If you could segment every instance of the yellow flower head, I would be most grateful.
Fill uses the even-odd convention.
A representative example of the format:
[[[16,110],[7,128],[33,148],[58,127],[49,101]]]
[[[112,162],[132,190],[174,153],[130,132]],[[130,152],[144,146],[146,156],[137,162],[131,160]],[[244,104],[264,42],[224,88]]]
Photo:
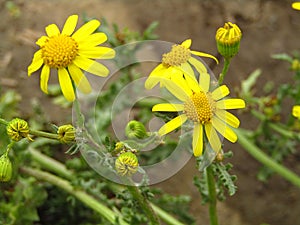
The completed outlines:
[[[135,154],[131,152],[124,152],[126,153],[122,153],[116,160],[115,163],[115,167],[118,174],[122,176],[130,176],[137,172],[138,168],[138,160]]]
[[[11,140],[15,141],[19,141],[23,138],[26,138],[32,141],[32,140],[29,136],[29,128],[28,123],[24,120],[18,118],[14,118],[16,119],[11,120],[8,124],[6,128],[8,136],[9,136]]]
[[[57,133],[59,137],[59,141],[62,143],[66,144],[71,143],[75,141],[76,134],[76,130],[72,125],[68,124],[67,125],[63,125],[59,127]]]
[[[230,109],[245,108],[245,102],[241,99],[222,99],[229,94],[229,90],[225,84],[212,91],[209,90],[210,86],[210,75],[201,73],[199,83],[188,76],[184,78],[179,77],[172,80],[165,79],[164,83],[167,89],[177,98],[183,103],[181,104],[170,104],[168,103],[158,104],[153,107],[152,111],[178,112],[182,112],[182,114],[176,117],[161,127],[158,133],[163,136],[179,127],[188,120],[193,121],[194,125],[193,136],[193,151],[195,156],[199,156],[202,155],[203,149],[203,140],[205,135],[211,147],[217,152],[221,149],[221,142],[218,133],[224,136],[225,138],[234,143],[237,139],[237,137],[230,127],[238,128],[240,122],[234,115],[225,110]]]
[[[296,10],[300,10],[300,2],[293,2],[292,4],[292,8]]]
[[[86,71],[99,76],[108,76],[109,71],[106,67],[91,59],[109,59],[115,57],[115,51],[107,47],[98,46],[107,40],[107,36],[103,33],[99,32],[95,33],[94,32],[100,25],[99,20],[92,20],[85,24],[74,33],[78,19],[78,15],[72,15],[67,20],[61,32],[60,32],[56,24],[49,25],[45,28],[47,36],[43,36],[35,43],[41,47],[34,55],[32,62],[28,68],[28,76],[42,67],[41,73],[40,84],[41,89],[44,93],[48,94],[48,82],[51,69],[56,69],[58,72],[58,78],[63,94],[68,101],[74,101],[75,97],[72,82],[73,81],[80,91],[87,94],[91,92],[91,87],[87,79],[84,75],[82,70]]]
[[[177,77],[183,76],[183,73],[191,77],[195,77],[193,68],[190,65],[194,66],[197,71],[201,74],[203,73],[207,73],[207,70],[203,63],[192,56],[194,55],[202,57],[208,57],[218,61],[215,57],[209,54],[196,51],[190,50],[191,43],[193,42],[189,39],[183,42],[179,45],[173,45],[171,51],[162,55],[162,63],[157,66],[150,74],[148,78],[145,83],[145,88],[149,89],[153,88],[157,83],[161,82],[162,86],[165,79],[173,79],[173,77]]]
[[[225,25],[217,30],[215,38],[216,38],[217,46],[219,52],[222,56],[226,58],[230,58],[234,56],[238,53],[241,39],[242,37],[242,33],[240,29],[237,25],[230,22],[226,22]]]
[[[294,107],[293,105],[292,114],[293,116],[299,119],[300,119],[300,105],[295,105]]]

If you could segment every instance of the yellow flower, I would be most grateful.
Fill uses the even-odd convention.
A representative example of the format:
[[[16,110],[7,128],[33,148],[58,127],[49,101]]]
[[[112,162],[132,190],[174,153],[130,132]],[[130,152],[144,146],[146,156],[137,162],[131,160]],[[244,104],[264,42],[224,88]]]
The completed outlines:
[[[59,127],[57,132],[59,141],[62,143],[67,144],[74,142],[76,137],[76,130],[72,125],[68,124],[67,125],[63,125]]]
[[[172,81],[166,79],[164,83],[167,89],[177,98],[183,103],[181,104],[170,104],[168,103],[158,104],[153,107],[152,111],[161,111],[182,112],[182,114],[176,117],[161,127],[158,132],[160,135],[164,135],[174,130],[179,127],[188,120],[192,121],[194,123],[193,136],[193,151],[195,156],[199,156],[202,155],[204,134],[213,150],[217,152],[221,149],[221,142],[217,132],[224,136],[225,138],[234,143],[237,139],[237,137],[230,127],[238,128],[240,122],[237,117],[225,110],[228,109],[236,109],[245,107],[245,102],[241,99],[222,99],[229,94],[229,89],[225,84],[212,91],[209,90],[210,86],[210,77],[208,74],[204,75],[202,74],[198,83],[188,77],[184,78],[177,78]]]
[[[6,126],[7,133],[11,140],[16,141],[16,142],[21,140],[22,138],[26,138],[32,141],[34,141],[30,138],[29,133],[30,132],[28,123],[24,120],[17,118],[15,118],[8,123],[7,128]]]
[[[45,29],[47,36],[43,36],[35,43],[41,47],[34,55],[32,62],[28,68],[28,76],[42,67],[41,73],[40,84],[41,89],[44,93],[48,94],[48,82],[50,73],[50,69],[57,69],[58,73],[58,78],[63,94],[68,101],[74,101],[75,97],[72,82],[73,81],[80,91],[87,94],[91,92],[91,87],[87,79],[84,75],[82,70],[100,76],[108,76],[109,71],[106,67],[99,63],[94,61],[93,59],[106,59],[113,58],[115,54],[115,51],[107,47],[97,46],[107,40],[107,36],[102,32],[93,33],[100,25],[99,20],[92,20],[85,24],[74,33],[75,28],[78,20],[78,15],[72,15],[67,19],[61,33],[55,24],[48,25]]]
[[[293,2],[292,4],[292,8],[298,10],[300,10],[300,2]]]
[[[300,119],[300,105],[295,105],[294,107],[293,105],[292,114],[293,116],[299,119]]]
[[[240,29],[237,25],[230,22],[226,22],[224,26],[225,27],[221,27],[217,30],[215,38],[217,43],[217,47],[219,52],[223,57],[227,58],[231,58],[237,54],[239,50],[241,38],[242,38],[242,33]]]
[[[171,79],[178,76],[183,76],[183,73],[190,76],[194,79],[194,71],[191,65],[193,65],[197,71],[201,74],[203,73],[207,73],[207,69],[203,63],[192,56],[193,55],[204,57],[208,57],[218,61],[215,57],[209,54],[191,50],[189,49],[192,43],[191,39],[187,39],[179,45],[173,45],[171,51],[168,53],[163,54],[162,63],[157,66],[150,74],[148,78],[145,83],[146,89],[150,89],[154,87],[158,82],[162,82],[166,79]]]
[[[131,152],[127,152],[120,154],[120,156],[116,159],[115,163],[115,167],[118,174],[122,176],[130,176],[137,172],[139,164],[138,163],[138,159],[135,154],[134,154]]]

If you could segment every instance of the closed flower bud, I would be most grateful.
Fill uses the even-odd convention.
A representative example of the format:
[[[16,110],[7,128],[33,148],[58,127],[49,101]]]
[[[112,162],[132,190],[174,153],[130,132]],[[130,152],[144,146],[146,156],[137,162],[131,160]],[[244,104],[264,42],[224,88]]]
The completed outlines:
[[[217,46],[219,53],[225,58],[229,59],[236,55],[238,53],[241,39],[242,37],[242,33],[240,29],[237,25],[230,22],[226,22],[225,25],[217,30],[215,38],[216,38]]]
[[[123,153],[116,159],[115,164],[115,168],[118,174],[122,176],[130,176],[137,172],[138,168],[138,159],[135,154],[134,154],[131,152],[127,152]]]
[[[75,141],[75,136],[76,130],[72,125],[68,124],[69,125],[63,125],[59,127],[57,133],[59,137],[58,138],[61,143],[66,144],[71,143]]]
[[[294,59],[291,64],[291,70],[294,71],[299,71],[300,69],[300,61],[298,59]]]
[[[15,141],[19,141],[23,138],[26,138],[32,141],[32,140],[29,136],[29,128],[28,123],[24,120],[18,118],[14,118],[16,119],[11,120],[8,124],[6,128],[7,129],[7,133],[11,140]]]
[[[142,139],[148,136],[147,132],[146,131],[145,127],[142,123],[135,120],[131,120],[127,125],[125,129],[125,133],[128,138],[132,139],[136,138],[138,139]]]
[[[12,176],[12,164],[9,158],[7,152],[0,157],[0,182],[7,182],[11,180]]]

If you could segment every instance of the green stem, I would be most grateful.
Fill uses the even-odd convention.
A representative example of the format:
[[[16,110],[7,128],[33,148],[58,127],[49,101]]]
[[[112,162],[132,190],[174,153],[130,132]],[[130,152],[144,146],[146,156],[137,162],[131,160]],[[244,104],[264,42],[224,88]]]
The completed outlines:
[[[216,191],[215,180],[212,168],[212,166],[211,165],[206,168],[206,172],[209,198],[209,209],[210,221],[210,225],[218,225],[217,208],[216,209],[217,203],[217,198]]]
[[[184,224],[180,222],[172,216],[157,206],[152,203],[150,203],[150,205],[159,217],[165,222],[170,225],[184,225]]]
[[[267,155],[253,143],[244,135],[245,132],[240,129],[235,129],[235,133],[237,134],[239,144],[250,154],[257,160],[274,171],[293,184],[298,187],[300,187],[300,177],[296,174],[280,164],[275,161],[270,157]]]
[[[77,121],[77,126],[82,129],[84,126],[84,117],[81,112],[80,105],[79,101],[78,100],[76,96],[74,103],[75,109],[75,110]]]
[[[30,153],[32,158],[36,161],[44,168],[59,175],[68,179],[72,179],[74,176],[74,174],[66,168],[67,167],[63,164],[54,159],[43,154],[31,147],[30,146],[28,150]]]
[[[76,189],[66,180],[49,173],[39,170],[27,167],[21,167],[20,170],[24,173],[28,175],[32,176],[40,180],[42,180],[50,183],[64,190],[70,194],[74,196],[86,205],[97,212],[106,219],[113,224],[115,224],[117,220],[118,221],[120,225],[130,225],[121,218],[116,216],[114,212],[91,196],[85,192],[81,190]]]
[[[29,133],[30,134],[35,136],[47,138],[52,139],[58,140],[59,137],[58,134],[45,132],[41,131],[34,130],[30,130]]]
[[[227,74],[230,64],[231,58],[224,58],[224,65],[221,73],[219,77],[218,84],[220,85],[222,84],[226,74]]]
[[[126,184],[130,183],[127,186],[127,188],[133,197],[139,204],[144,211],[150,221],[150,225],[160,225],[159,219],[157,217],[153,209],[146,198],[144,197],[140,191],[136,186],[132,186],[133,184],[130,179],[125,179]]]
[[[170,225],[185,225],[179,221],[171,215],[159,207],[154,204],[150,202],[151,203],[149,203],[152,208],[159,217],[165,222]],[[118,185],[115,183],[110,182],[109,184],[109,188],[114,192],[121,192],[127,187],[123,185]]]

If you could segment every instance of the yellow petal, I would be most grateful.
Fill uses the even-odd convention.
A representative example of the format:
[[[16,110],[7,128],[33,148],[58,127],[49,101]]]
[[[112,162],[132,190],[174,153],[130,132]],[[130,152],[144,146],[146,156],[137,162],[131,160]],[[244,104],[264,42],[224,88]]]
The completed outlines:
[[[83,41],[83,40],[91,34],[100,26],[100,22],[97,20],[91,20],[85,24],[75,32],[72,36],[77,42]]]
[[[200,92],[201,90],[201,88],[200,88],[198,83],[194,75],[191,75],[191,76],[187,74],[184,74],[184,78],[186,81],[187,86],[183,89],[186,89],[187,94],[191,95],[193,91],[194,92]]]
[[[188,61],[194,66],[201,76],[202,73],[207,73],[207,70],[204,64],[199,60],[193,57],[190,57]]]
[[[178,67],[178,68],[183,71],[183,73],[192,77],[195,77],[194,71],[190,64],[187,62],[183,63]]]
[[[299,118],[300,118],[300,105],[295,105],[294,107],[293,105],[292,114],[293,116]]]
[[[237,135],[224,123],[217,117],[213,117],[212,120],[212,124],[215,129],[223,136],[228,140],[233,143],[235,143],[237,140]]]
[[[189,49],[192,43],[192,40],[190,39],[188,39],[184,41],[181,43],[181,47],[182,46],[186,48]]]
[[[49,24],[51,25],[48,25],[45,29],[48,36],[49,37],[55,36],[60,34],[60,32],[57,26],[58,25],[53,24]]]
[[[100,47],[101,46],[97,47],[85,48],[81,49],[79,46],[79,50],[78,54],[82,56],[82,57],[96,59],[109,59],[114,58],[115,54],[115,52],[113,49],[106,47]]]
[[[218,152],[221,148],[221,144],[220,140],[216,131],[212,125],[211,123],[206,123],[205,126],[205,132],[210,145],[215,152]]]
[[[71,35],[74,31],[76,27],[78,19],[78,15],[72,15],[70,16],[69,16],[64,25],[62,32],[62,34],[69,35]]]
[[[163,64],[159,64],[158,66],[154,68],[154,69],[150,74],[146,81],[145,82],[145,88],[148,89],[152,89],[155,85],[161,81],[161,77],[162,77],[167,68]]]
[[[175,104],[163,103],[161,104],[157,104],[153,106],[152,111],[157,111],[174,112],[182,111],[184,110],[184,106],[181,104]]]
[[[300,10],[300,2],[296,2],[292,3],[292,8],[298,10]]]
[[[187,118],[185,114],[183,114],[181,115],[176,117],[161,127],[158,132],[160,136],[166,135],[167,134],[179,127],[187,120]]]
[[[217,101],[218,100],[223,98],[229,94],[230,92],[227,86],[225,85],[223,85],[215,89],[212,93],[212,98]]]
[[[235,128],[238,128],[240,124],[240,122],[238,118],[229,112],[225,110],[220,110],[220,109],[215,111],[216,116],[220,118],[223,121],[229,125]]]
[[[44,65],[41,72],[40,83],[40,87],[43,92],[47,94],[48,94],[48,83],[50,72],[50,67],[48,65]]]
[[[84,70],[95,75],[101,76],[104,77],[108,75],[109,74],[109,70],[103,65],[95,61],[81,56],[77,56],[73,62],[75,65]]]
[[[218,62],[217,58],[216,58],[213,56],[207,53],[200,52],[196,51],[191,51],[192,54],[202,57],[206,57],[214,59],[218,64]]]
[[[193,131],[193,152],[195,157],[201,156],[203,151],[203,128],[202,124],[196,124]]]
[[[71,102],[75,100],[75,96],[71,80],[69,75],[66,69],[64,68],[59,68],[58,71],[58,77],[61,89],[64,96],[67,100]]]
[[[99,45],[103,43],[107,40],[107,37],[105,33],[100,32],[98,33],[94,33],[90,35],[84,39],[79,41],[78,44],[79,42],[79,48],[83,48],[88,47],[95,46]]]
[[[203,92],[207,93],[209,91],[210,85],[210,75],[207,73],[202,73],[204,74],[200,74],[199,77],[199,84]]]
[[[42,53],[41,55],[42,51],[40,50],[38,50],[34,55],[32,62],[28,67],[28,76],[29,76],[34,72],[38,70],[43,64]]]
[[[173,77],[172,80],[167,79],[163,79],[163,83],[169,92],[177,98],[182,101],[185,102],[187,99],[192,93],[190,89],[188,87],[186,83],[185,79],[181,78]]]
[[[81,92],[87,94],[91,92],[91,90],[92,90],[89,82],[83,73],[78,67],[73,64],[72,64],[68,66],[68,68],[69,72],[75,84]]]
[[[45,45],[46,40],[50,39],[48,38],[50,37],[44,36],[40,37],[36,42],[36,44],[40,46],[41,47]]]
[[[224,99],[226,100],[221,100],[217,102],[216,107],[219,109],[234,109],[245,108],[245,104],[244,100],[240,99]]]

